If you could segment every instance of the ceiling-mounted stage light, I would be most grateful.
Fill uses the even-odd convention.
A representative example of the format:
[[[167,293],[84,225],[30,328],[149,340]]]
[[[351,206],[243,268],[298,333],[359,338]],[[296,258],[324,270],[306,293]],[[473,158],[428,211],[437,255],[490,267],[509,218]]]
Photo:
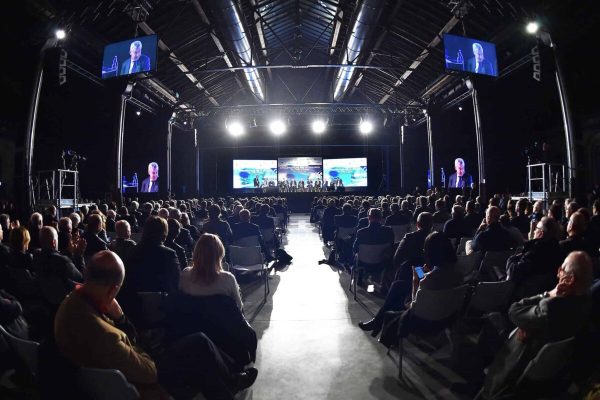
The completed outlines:
[[[370,120],[366,119],[361,119],[361,121],[359,125],[359,130],[361,134],[366,135],[370,134],[372,132],[373,128],[373,124]]]
[[[279,136],[286,132],[287,127],[285,123],[282,119],[277,119],[270,122],[269,127],[270,131],[276,136]]]
[[[141,115],[141,111],[139,109],[136,111],[136,115],[139,116]]]
[[[463,109],[463,107],[459,105],[458,108],[459,111],[462,111]]]
[[[234,137],[238,137],[242,136],[245,132],[245,129],[241,122],[237,121],[232,121],[227,123],[226,127],[229,133]]]
[[[58,40],[61,40],[65,38],[66,36],[66,34],[65,30],[61,29],[58,29],[55,31],[55,35]]]
[[[312,130],[315,134],[321,134],[326,131],[327,126],[327,122],[323,119],[317,119],[312,122],[311,126]]]
[[[535,34],[537,33],[539,29],[539,25],[537,22],[533,21],[532,21],[528,23],[526,27],[526,31],[531,34]]]

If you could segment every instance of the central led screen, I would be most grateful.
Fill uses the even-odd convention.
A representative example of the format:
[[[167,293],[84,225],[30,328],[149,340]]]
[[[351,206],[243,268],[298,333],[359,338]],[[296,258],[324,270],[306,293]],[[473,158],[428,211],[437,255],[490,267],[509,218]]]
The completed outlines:
[[[361,158],[351,158],[329,159],[324,159],[323,163],[324,179],[330,183],[339,183],[341,182],[344,187],[368,187],[367,170],[367,160],[366,156]]]
[[[293,181],[299,182],[302,181],[306,183],[309,181],[322,181],[322,157],[287,157],[287,158],[278,158],[278,181],[291,183]]]

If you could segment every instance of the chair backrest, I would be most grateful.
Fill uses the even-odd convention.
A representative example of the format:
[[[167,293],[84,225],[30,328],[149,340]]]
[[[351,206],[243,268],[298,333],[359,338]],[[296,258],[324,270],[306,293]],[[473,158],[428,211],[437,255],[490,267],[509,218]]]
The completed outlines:
[[[264,263],[264,259],[260,247],[256,246],[255,247],[251,247],[229,246],[230,256],[230,260],[233,268],[235,269],[236,266],[248,266],[262,264]]]
[[[359,261],[369,264],[379,264],[385,261],[390,255],[390,249],[391,249],[389,244],[382,244],[372,245],[363,244],[359,245],[358,258]]]
[[[271,228],[268,228],[264,229],[260,229],[260,231],[264,241],[268,243],[273,242],[274,240],[274,233],[272,229]]]
[[[468,285],[463,285],[458,287],[444,290],[418,290],[416,296],[415,300],[412,306],[412,311],[416,317],[430,321],[437,321],[446,319],[451,317],[459,312],[463,306],[468,287]]]
[[[40,343],[34,341],[22,339],[11,334],[0,324],[0,333],[5,339],[13,350],[21,360],[25,364],[32,376],[36,377],[38,373],[38,356]]]
[[[467,241],[472,240],[472,237],[461,237],[457,250],[457,254],[460,255],[465,255],[466,253],[466,245]]]
[[[469,309],[473,309],[478,311],[487,312],[498,311],[506,307],[511,298],[515,288],[513,281],[504,280],[506,281],[494,282],[480,282],[476,287],[469,304]]]
[[[141,309],[142,317],[147,324],[156,324],[162,322],[166,317],[163,307],[167,294],[162,292],[136,292],[141,302]]]
[[[395,243],[399,243],[403,238],[410,230],[410,224],[405,224],[403,225],[390,225],[394,233],[394,239]]]
[[[319,221],[321,221],[322,217],[323,217],[324,209],[318,209],[316,212],[317,216]]]
[[[502,275],[497,278],[503,278],[506,274],[506,264],[509,257],[514,254],[514,250],[504,250],[502,251],[488,251],[485,253],[481,262],[480,270],[485,271],[492,271],[499,270]]]
[[[109,369],[89,368],[81,367],[77,374],[78,383],[80,388],[88,398],[96,400],[130,400],[139,399],[140,396],[135,386],[129,383],[121,371],[114,369]]]
[[[18,291],[24,295],[28,296],[35,294],[38,289],[37,282],[36,278],[30,273],[30,271],[24,268],[9,267],[7,269],[10,277],[15,284]]]
[[[566,366],[570,360],[574,349],[575,339],[576,338],[572,337],[559,341],[545,344],[539,351],[534,359],[530,361],[518,381],[517,385],[525,379],[532,381],[549,381],[557,377]]]
[[[476,269],[480,262],[481,256],[479,252],[476,252],[469,255],[458,255],[457,260],[455,265],[457,270],[461,273],[463,277],[467,277]]]
[[[258,238],[258,236],[248,236],[235,240],[233,244],[234,246],[243,247],[252,247],[259,246],[260,244]]]
[[[356,233],[356,227],[338,227],[337,232],[337,238],[342,240],[348,238],[352,235]]]
[[[276,213],[277,219],[276,223],[277,222],[276,226],[282,225],[285,219],[285,217],[284,213]]]

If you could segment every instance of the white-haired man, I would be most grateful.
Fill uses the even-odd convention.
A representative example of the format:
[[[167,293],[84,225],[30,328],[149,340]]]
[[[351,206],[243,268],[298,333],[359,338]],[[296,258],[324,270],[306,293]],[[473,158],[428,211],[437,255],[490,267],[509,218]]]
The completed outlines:
[[[480,43],[475,42],[472,46],[473,53],[474,57],[468,60],[467,65],[467,70],[475,73],[491,75],[495,75],[494,71],[494,67],[490,61],[485,59],[483,47]]]
[[[159,172],[159,165],[155,162],[151,162],[148,166],[148,177],[142,183],[141,192],[150,192],[155,193],[159,191],[159,184],[158,180]]]
[[[150,59],[148,56],[141,54],[142,49],[142,45],[141,41],[137,40],[131,43],[129,52],[130,58],[126,60],[122,63],[120,75],[126,75],[139,72],[148,71],[151,69]]]
[[[448,185],[448,189],[459,189],[470,188],[473,181],[471,175],[467,174],[465,168],[465,161],[461,158],[457,158],[454,163],[456,172],[450,176]]]

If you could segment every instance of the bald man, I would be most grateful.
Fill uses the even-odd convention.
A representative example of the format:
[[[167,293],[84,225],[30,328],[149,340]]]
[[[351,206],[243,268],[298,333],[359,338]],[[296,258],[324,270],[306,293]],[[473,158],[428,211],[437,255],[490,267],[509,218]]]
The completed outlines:
[[[492,398],[501,393],[509,398],[511,393],[516,398],[527,398],[513,392],[515,382],[529,362],[546,343],[558,341],[572,337],[579,333],[588,321],[591,313],[591,300],[589,292],[593,277],[591,257],[583,252],[573,252],[568,255],[557,272],[558,283],[555,288],[548,292],[520,300],[511,306],[509,312],[510,321],[517,327],[516,333],[511,336],[506,344],[497,354],[489,369],[484,385],[482,399]]]
[[[495,206],[491,206],[486,211],[486,216],[476,233],[473,239],[471,248],[473,252],[481,251],[483,253],[489,251],[498,251],[507,250],[518,245],[518,243],[509,232],[502,227],[499,221],[501,210]]]
[[[55,339],[60,352],[77,366],[117,369],[141,392],[141,398],[168,398],[165,390],[191,388],[191,397],[201,391],[207,399],[233,399],[236,392],[251,385],[256,378],[257,370],[252,368],[236,374],[232,373],[230,363],[224,359],[216,346],[202,333],[191,334],[177,341],[154,359],[136,344],[137,340],[136,330],[125,315],[116,298],[125,278],[124,264],[118,255],[110,251],[100,251],[91,258],[86,269],[84,284],[76,288],[62,303],[57,312],[54,325]]]
[[[574,251],[584,251],[592,257],[598,257],[598,249],[585,235],[587,227],[587,222],[585,216],[579,212],[573,212],[570,216],[567,226],[567,233],[568,237],[560,242],[560,248],[564,256],[565,256]]]

